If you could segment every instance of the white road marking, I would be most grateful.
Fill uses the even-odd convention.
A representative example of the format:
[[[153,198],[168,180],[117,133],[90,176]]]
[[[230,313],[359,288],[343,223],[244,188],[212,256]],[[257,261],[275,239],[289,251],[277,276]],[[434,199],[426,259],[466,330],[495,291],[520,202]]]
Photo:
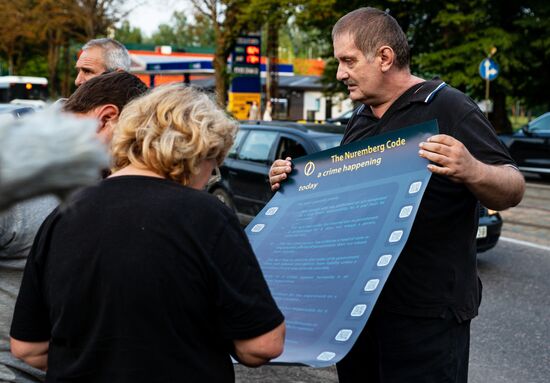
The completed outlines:
[[[550,253],[550,248],[549,246],[545,246],[530,242],[506,237],[502,237],[498,238],[503,241],[522,245],[542,250],[549,251]]]

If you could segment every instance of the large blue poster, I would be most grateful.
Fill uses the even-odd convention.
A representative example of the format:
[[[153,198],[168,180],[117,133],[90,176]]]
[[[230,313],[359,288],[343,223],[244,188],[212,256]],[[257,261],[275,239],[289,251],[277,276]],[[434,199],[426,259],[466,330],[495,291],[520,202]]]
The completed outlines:
[[[406,242],[431,173],[427,169],[428,161],[418,156],[419,143],[438,132],[437,122],[435,120],[296,159],[292,173],[281,189],[249,225],[246,231],[275,300],[286,317],[287,332],[284,353],[272,362],[304,364],[317,367],[332,365],[342,359],[351,348],[364,326],[387,278]]]

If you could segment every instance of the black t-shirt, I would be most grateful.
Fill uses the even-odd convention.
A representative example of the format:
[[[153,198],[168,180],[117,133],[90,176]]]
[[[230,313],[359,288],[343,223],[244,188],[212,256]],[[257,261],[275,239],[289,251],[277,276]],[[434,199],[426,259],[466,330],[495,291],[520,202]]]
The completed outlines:
[[[108,179],[77,194],[67,204],[50,215],[41,228],[28,260],[12,323],[11,336],[22,341],[50,341],[48,360],[47,382],[230,382],[235,380],[230,354],[233,339],[248,339],[272,330],[284,320],[274,303],[250,245],[233,212],[207,193],[191,189],[163,179],[135,176],[123,176]]]
[[[446,177],[433,174],[428,185],[408,240],[381,294],[376,308],[406,315],[437,317],[444,316],[450,311],[461,321],[476,317],[481,297],[481,286],[477,275],[476,254],[476,235],[479,216],[477,199],[463,184],[455,183]],[[474,102],[466,95],[438,80],[433,80],[420,83],[412,87],[396,100],[381,119],[376,118],[369,107],[361,106],[348,124],[342,143],[348,143],[430,120],[437,119],[440,133],[452,136],[462,142],[475,158],[487,164],[513,164],[511,157],[496,135],[493,128]]]

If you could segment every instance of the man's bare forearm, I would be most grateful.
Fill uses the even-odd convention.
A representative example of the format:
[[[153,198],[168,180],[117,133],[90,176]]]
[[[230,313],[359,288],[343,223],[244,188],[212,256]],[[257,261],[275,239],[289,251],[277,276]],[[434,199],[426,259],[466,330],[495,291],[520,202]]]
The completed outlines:
[[[476,177],[470,182],[465,182],[468,188],[478,199],[482,204],[488,208],[496,210],[503,210],[517,205],[522,199],[525,189],[525,181],[523,176],[515,167],[504,165],[489,165],[480,163],[478,177]]]

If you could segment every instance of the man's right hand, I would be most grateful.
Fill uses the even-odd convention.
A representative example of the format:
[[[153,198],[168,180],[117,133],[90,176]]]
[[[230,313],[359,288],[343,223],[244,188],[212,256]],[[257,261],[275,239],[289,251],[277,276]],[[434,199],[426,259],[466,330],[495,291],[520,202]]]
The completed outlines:
[[[281,159],[276,160],[272,165],[269,172],[269,179],[271,186],[271,191],[276,191],[281,187],[280,183],[286,179],[287,179],[288,175],[292,170],[291,157],[287,157],[285,160]]]

